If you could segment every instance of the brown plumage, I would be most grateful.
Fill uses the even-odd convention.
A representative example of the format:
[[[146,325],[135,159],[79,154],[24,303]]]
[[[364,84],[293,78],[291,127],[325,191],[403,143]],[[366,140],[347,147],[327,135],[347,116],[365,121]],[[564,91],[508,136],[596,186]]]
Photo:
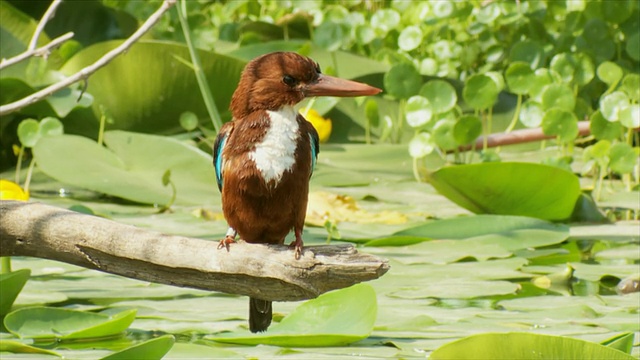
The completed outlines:
[[[214,161],[218,186],[222,193],[222,209],[230,228],[225,238],[220,243],[219,248],[228,248],[236,236],[250,243],[283,244],[288,233],[294,229],[295,240],[291,245],[297,259],[302,253],[302,234],[306,212],[309,182],[318,152],[318,135],[313,126],[294,110],[293,106],[308,96],[356,96],[377,94],[380,90],[367,85],[322,74],[317,63],[306,57],[291,52],[277,52],[261,56],[248,63],[243,72],[238,86],[233,95],[230,107],[234,119],[221,128],[214,145]],[[265,331],[271,322],[272,310],[271,301],[251,298],[249,322],[251,332]]]

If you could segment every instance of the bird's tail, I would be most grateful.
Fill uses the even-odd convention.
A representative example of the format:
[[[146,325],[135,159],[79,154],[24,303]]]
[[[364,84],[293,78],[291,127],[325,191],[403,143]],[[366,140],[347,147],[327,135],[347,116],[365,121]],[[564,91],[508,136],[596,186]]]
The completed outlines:
[[[254,333],[266,331],[270,324],[272,320],[272,301],[263,300],[252,298],[250,298],[250,302],[249,321],[250,331]]]

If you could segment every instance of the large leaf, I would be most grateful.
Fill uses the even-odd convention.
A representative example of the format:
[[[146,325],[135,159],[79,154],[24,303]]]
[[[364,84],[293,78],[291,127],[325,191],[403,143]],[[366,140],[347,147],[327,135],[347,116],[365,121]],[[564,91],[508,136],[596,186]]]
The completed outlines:
[[[45,307],[32,307],[18,310],[7,315],[4,320],[4,324],[8,331],[21,338],[46,339],[77,339],[98,338],[120,334],[128,328],[135,318],[136,310],[127,310],[113,316],[59,308]]]
[[[127,51],[91,76],[87,90],[95,99],[93,107],[96,122],[100,116],[102,107],[114,122],[106,124],[106,129],[120,129],[155,133],[180,130],[179,118],[184,111],[192,111],[205,123],[210,123],[206,109],[198,88],[194,73],[189,64],[190,59],[187,47],[181,44],[164,42],[140,41]],[[245,63],[237,59],[201,50],[199,56],[218,109],[227,109]],[[70,59],[61,69],[64,74],[74,73],[94,62],[107,52],[120,45],[122,41],[109,41],[96,44],[83,50]]]
[[[171,178],[177,189],[177,201],[181,203],[200,204],[217,202],[213,169],[211,156],[195,148],[171,138],[120,131],[105,132],[105,142],[110,148],[102,147],[90,139],[73,135],[67,135],[43,138],[33,150],[39,168],[48,175],[64,183],[143,203],[166,205],[172,196],[171,188],[162,185],[162,177],[166,170],[171,170]]]
[[[305,302],[279,323],[273,326],[265,333],[252,335],[236,334],[224,334],[210,338],[216,341],[221,342],[251,345],[264,344],[283,346],[309,347],[328,346],[342,346],[365,338],[371,333],[376,318],[377,308],[376,294],[372,287],[366,284],[359,284],[348,288],[324,294],[315,299]]]
[[[10,310],[15,300],[30,277],[31,272],[28,268],[15,271],[0,275],[0,316],[7,314]]]
[[[174,335],[165,335],[144,342],[114,353],[103,358],[100,360],[117,360],[140,359],[151,360],[162,359],[172,347],[175,341]]]
[[[467,337],[447,344],[437,349],[430,355],[430,359],[508,359],[512,360],[527,359],[574,359],[578,360],[597,359],[622,360],[634,359],[634,357],[618,350],[592,342],[566,337],[526,333],[486,333]]]
[[[31,354],[50,355],[59,357],[63,356],[53,351],[40,348],[29,345],[18,341],[5,339],[0,339],[0,353],[4,353],[7,352],[17,354]]]
[[[580,194],[580,186],[578,178],[573,174],[560,168],[538,164],[514,162],[510,163],[486,163],[454,166],[441,168],[430,175],[430,181],[437,191],[459,205],[473,212],[495,214],[528,216],[548,220],[563,220],[570,217]]]

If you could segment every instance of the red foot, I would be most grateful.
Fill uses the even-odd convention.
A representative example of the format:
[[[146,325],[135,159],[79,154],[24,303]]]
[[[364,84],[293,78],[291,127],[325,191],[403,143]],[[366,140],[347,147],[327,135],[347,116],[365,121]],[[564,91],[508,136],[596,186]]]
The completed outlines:
[[[220,241],[217,248],[219,250],[225,247],[228,252],[230,248],[229,246],[231,243],[235,243],[234,237],[227,235],[226,237],[221,240]]]
[[[303,242],[301,234],[301,230],[297,229],[295,231],[295,238],[296,238],[289,246],[289,247],[294,249],[295,253],[294,255],[296,260],[301,258],[302,252]]]

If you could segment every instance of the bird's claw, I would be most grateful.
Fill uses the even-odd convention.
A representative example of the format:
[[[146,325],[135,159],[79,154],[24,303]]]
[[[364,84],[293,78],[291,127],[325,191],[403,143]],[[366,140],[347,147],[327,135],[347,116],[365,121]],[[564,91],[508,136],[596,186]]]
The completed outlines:
[[[302,242],[294,241],[288,247],[294,249],[294,256],[296,260],[299,260],[301,258],[302,254]]]
[[[234,238],[228,235],[226,237],[221,240],[220,241],[217,247],[218,250],[225,248],[229,253],[230,248],[230,244],[235,242]]]

